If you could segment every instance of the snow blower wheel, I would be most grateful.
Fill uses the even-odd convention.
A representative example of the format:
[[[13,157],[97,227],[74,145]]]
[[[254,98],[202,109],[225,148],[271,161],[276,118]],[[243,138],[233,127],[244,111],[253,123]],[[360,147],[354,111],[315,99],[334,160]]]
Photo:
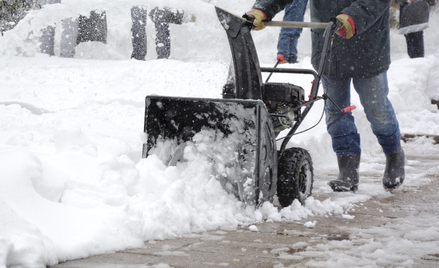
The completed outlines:
[[[289,148],[284,151],[283,155],[279,158],[278,167],[277,195],[280,205],[284,207],[291,205],[294,199],[298,199],[303,206],[307,197],[311,195],[313,183],[313,170],[312,161],[308,151],[301,148]]]

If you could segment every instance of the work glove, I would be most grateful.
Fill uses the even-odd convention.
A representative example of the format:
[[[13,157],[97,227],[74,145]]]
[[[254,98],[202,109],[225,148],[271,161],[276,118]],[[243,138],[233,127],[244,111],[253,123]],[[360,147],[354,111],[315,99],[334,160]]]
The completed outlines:
[[[341,25],[336,33],[340,36],[346,39],[350,39],[355,33],[355,24],[351,17],[345,14],[341,14],[337,16],[336,17],[336,18],[340,24]]]
[[[250,16],[254,18],[253,23],[252,29],[255,30],[261,30],[265,28],[265,26],[263,22],[263,20],[267,20],[267,18],[266,14],[262,11],[258,9],[253,9],[247,12],[246,13],[247,16]]]

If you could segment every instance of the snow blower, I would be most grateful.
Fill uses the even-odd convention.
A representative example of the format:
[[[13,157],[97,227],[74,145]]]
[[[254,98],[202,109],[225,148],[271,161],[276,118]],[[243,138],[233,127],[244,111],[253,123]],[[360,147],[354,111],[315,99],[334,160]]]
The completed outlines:
[[[232,53],[233,63],[230,74],[230,78],[223,88],[223,99],[173,97],[152,95],[146,97],[144,132],[148,138],[143,146],[142,158],[165,151],[163,159],[167,165],[175,165],[185,161],[185,151],[203,141],[210,140],[209,144],[197,148],[206,154],[212,166],[215,178],[219,180],[223,188],[248,205],[259,205],[266,201],[272,202],[276,194],[282,207],[288,206],[297,198],[303,205],[306,198],[311,195],[313,183],[313,169],[311,157],[307,151],[301,148],[285,148],[316,101],[327,98],[327,96],[318,96],[318,89],[331,38],[336,29],[335,22],[321,23],[294,24],[293,27],[313,27],[326,28],[326,35],[319,70],[280,68],[264,68],[260,67],[256,50],[251,34],[252,22],[250,18],[242,18],[216,7],[216,11],[221,24],[226,31]],[[286,83],[270,83],[262,81],[261,72],[306,74],[313,75],[314,79],[309,99],[305,100],[304,89],[297,85]],[[275,137],[281,130],[290,128],[289,132],[284,138],[278,150]],[[284,26],[271,22],[267,22],[266,26]]]

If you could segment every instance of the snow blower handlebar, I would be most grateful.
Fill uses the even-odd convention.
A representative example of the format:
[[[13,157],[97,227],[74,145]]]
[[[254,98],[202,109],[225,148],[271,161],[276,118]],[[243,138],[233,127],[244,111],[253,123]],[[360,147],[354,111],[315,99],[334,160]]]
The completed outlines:
[[[322,75],[323,75],[324,68],[330,47],[331,41],[333,35],[337,29],[337,23],[335,19],[331,19],[331,21],[326,24],[324,38],[323,48],[321,52],[321,57],[317,71],[314,75],[315,77],[311,91],[310,97],[308,103],[305,105],[306,107],[302,113],[302,119],[306,116],[312,107],[315,101],[321,99],[318,95],[318,89]],[[301,122],[297,122],[290,130],[286,136],[285,136],[280,148],[281,154],[285,149],[289,141],[295,133],[299,126]]]
[[[311,22],[291,21],[275,21],[263,20],[264,26],[275,27],[281,27],[302,28],[318,28],[325,29],[328,27],[328,23],[315,22]],[[242,17],[251,22],[254,22],[255,18],[255,17],[247,13],[242,16]]]
[[[288,21],[264,21],[264,25],[266,26],[273,27],[284,27],[303,28],[320,28],[324,29],[327,28],[328,24],[329,23],[309,22],[308,22]]]
[[[337,109],[338,110],[343,113],[351,112],[352,110],[356,109],[356,106],[355,105],[344,107],[346,108],[341,109],[327,94],[323,94],[322,96],[324,100],[329,99],[330,101]]]
[[[274,27],[286,27],[309,28],[323,28],[327,29],[330,23],[308,22],[286,21],[264,21],[265,26]],[[328,95],[324,94],[322,99],[329,99],[340,112],[345,113],[350,112],[355,109],[356,109],[356,105],[349,106],[342,109],[337,106],[336,104]],[[336,27],[333,29],[337,29],[341,27],[339,21],[337,21],[333,20],[332,22],[334,25],[328,28]],[[280,61],[279,58],[274,68],[276,68]],[[273,72],[273,70],[271,70],[271,72],[266,82],[267,82]],[[278,72],[286,72],[285,70],[281,70]],[[316,74],[315,77],[319,76],[319,74]]]

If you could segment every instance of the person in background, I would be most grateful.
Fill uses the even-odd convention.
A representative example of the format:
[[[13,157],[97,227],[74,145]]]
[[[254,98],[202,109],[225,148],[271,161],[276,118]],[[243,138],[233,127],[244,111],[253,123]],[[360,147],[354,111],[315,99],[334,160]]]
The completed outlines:
[[[298,62],[298,53],[297,48],[298,40],[302,32],[302,28],[282,27],[279,36],[277,48],[278,49],[277,60],[281,63],[288,63],[292,64]],[[304,20],[304,16],[307,6],[308,0],[293,0],[291,4],[287,5],[285,8],[285,14],[282,21],[298,21],[302,22]]]
[[[413,58],[424,57],[424,46],[423,31],[419,31],[417,32],[413,32],[405,34],[404,35],[406,40],[407,46],[407,51],[410,58]],[[400,5],[400,11],[399,20],[401,24],[403,17],[404,10],[409,4],[415,0],[395,0],[396,3]],[[405,14],[408,15],[412,15],[410,14]]]
[[[340,25],[334,37],[328,61],[323,72],[322,80],[324,92],[340,107],[350,106],[351,82],[358,94],[365,113],[378,142],[381,146],[386,158],[386,164],[382,180],[383,185],[386,190],[393,190],[401,186],[405,178],[405,154],[401,146],[399,125],[394,109],[388,97],[389,90],[387,77],[387,73],[390,63],[390,25],[389,20],[390,0],[340,0],[336,1],[318,0],[310,0],[311,22],[328,22],[335,17]],[[354,118],[351,112],[341,113],[331,102],[325,101],[325,107],[327,130],[332,140],[332,146],[337,157],[339,172],[338,178],[329,182],[329,186],[335,191],[357,191],[359,183],[359,169],[361,152],[360,137],[356,127]],[[293,0],[256,0],[251,11],[246,12],[247,16],[254,16],[253,29],[260,30],[264,28],[264,20],[270,20],[288,4]],[[312,54],[311,61],[316,70],[320,61],[323,48],[325,29],[312,29]]]

